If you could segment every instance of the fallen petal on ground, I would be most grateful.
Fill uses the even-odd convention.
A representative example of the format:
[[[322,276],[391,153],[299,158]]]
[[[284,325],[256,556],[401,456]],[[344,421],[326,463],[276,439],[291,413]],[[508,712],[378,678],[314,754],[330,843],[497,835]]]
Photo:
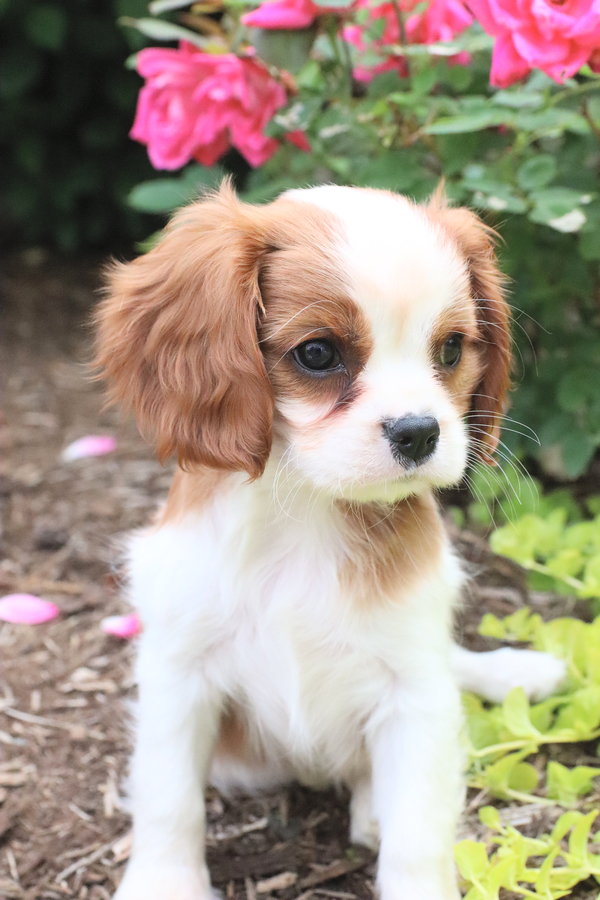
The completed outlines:
[[[111,452],[116,449],[116,440],[111,436],[99,436],[91,435],[79,439],[73,442],[64,449],[61,455],[62,461],[67,462],[82,458],[103,455]]]
[[[105,618],[101,621],[101,628],[105,633],[122,638],[130,638],[141,632],[141,624],[138,616],[136,613],[123,616],[112,616]]]
[[[26,594],[9,594],[0,599],[0,620],[16,624],[40,624],[54,619],[60,612],[59,607],[54,603],[42,599],[34,595]]]

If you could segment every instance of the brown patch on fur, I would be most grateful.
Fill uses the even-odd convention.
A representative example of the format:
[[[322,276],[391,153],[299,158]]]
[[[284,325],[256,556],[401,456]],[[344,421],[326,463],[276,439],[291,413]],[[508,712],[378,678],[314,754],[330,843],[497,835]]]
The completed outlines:
[[[371,330],[366,316],[349,297],[349,286],[344,282],[342,262],[336,265],[336,243],[341,237],[332,216],[311,204],[294,202],[291,209],[288,201],[282,200],[279,212],[286,214],[280,230],[279,247],[265,257],[261,271],[260,283],[267,313],[261,324],[261,344],[276,397],[296,398],[329,405],[332,411],[341,408],[355,396],[355,379],[364,366],[372,350]],[[336,345],[345,370],[313,375],[300,369],[291,352],[296,346],[312,338],[324,338]]]
[[[474,390],[468,419],[476,457],[485,461],[490,459],[498,444],[502,417],[510,384],[511,347],[510,330],[510,312],[503,293],[505,280],[498,268],[494,251],[495,233],[472,212],[464,208],[447,208],[443,196],[439,191],[425,210],[428,217],[442,228],[466,260],[470,276],[472,296],[476,305],[482,373],[481,378]]]
[[[460,300],[444,311],[436,322],[432,336],[432,360],[436,363],[444,344],[452,334],[464,335],[460,362],[453,368],[438,367],[439,376],[460,412],[464,415],[469,411],[472,401],[472,395],[482,375],[483,366],[479,349],[479,335],[475,302],[470,297]]]
[[[213,756],[237,761],[250,767],[265,765],[266,757],[259,747],[251,740],[250,733],[242,708],[230,701],[222,716],[219,733]]]
[[[223,483],[227,476],[223,472],[207,468],[203,468],[190,472],[180,469],[176,471],[165,506],[160,512],[157,519],[157,524],[160,528],[168,523],[180,521],[191,513],[200,511],[209,503]]]
[[[427,494],[398,501],[392,505],[374,502],[364,504],[338,500],[337,505],[344,513],[349,552],[341,573],[342,584],[352,596],[358,596],[362,603],[368,604],[376,597],[395,599],[423,576],[423,572],[429,571],[438,565],[444,540],[444,530],[435,500],[432,495]]]

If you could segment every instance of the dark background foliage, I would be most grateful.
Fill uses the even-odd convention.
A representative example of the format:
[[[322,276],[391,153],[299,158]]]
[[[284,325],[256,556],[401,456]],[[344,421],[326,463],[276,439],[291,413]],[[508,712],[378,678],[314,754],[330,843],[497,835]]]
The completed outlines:
[[[134,184],[154,174],[144,148],[128,139],[140,83],[138,75],[123,66],[129,54],[142,45],[142,38],[132,31],[121,29],[116,22],[118,16],[140,14],[146,10],[145,0],[4,0],[1,7],[2,50],[0,60],[0,95],[2,103],[2,125],[0,135],[0,156],[3,174],[1,228],[2,241],[11,244],[40,244],[69,253],[81,248],[115,248],[146,236],[152,225],[152,220],[127,206],[126,197]]]

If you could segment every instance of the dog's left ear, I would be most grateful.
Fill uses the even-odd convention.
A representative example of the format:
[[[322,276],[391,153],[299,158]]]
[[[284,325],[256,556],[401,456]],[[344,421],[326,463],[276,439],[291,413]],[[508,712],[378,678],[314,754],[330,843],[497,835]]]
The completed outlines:
[[[474,391],[468,420],[470,433],[474,441],[474,456],[481,461],[493,465],[492,456],[498,445],[502,418],[510,385],[511,349],[510,326],[510,310],[504,296],[504,277],[498,267],[494,250],[496,234],[472,212],[464,208],[449,208],[444,205],[443,197],[439,194],[433,198],[429,211],[458,246],[468,265],[471,282],[471,294],[476,304],[483,359],[483,373]]]

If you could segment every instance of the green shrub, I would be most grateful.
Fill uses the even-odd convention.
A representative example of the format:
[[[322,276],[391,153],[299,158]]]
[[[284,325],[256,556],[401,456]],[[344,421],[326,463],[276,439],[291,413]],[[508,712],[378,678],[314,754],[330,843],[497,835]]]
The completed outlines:
[[[116,15],[137,13],[146,8],[144,0],[3,0],[0,18],[4,44],[0,60],[0,95],[3,109],[0,148],[3,175],[2,230],[6,242],[49,245],[68,252],[83,247],[115,247],[146,235],[152,226],[152,219],[127,206],[125,199],[134,184],[154,174],[143,149],[128,138],[140,82],[138,75],[124,67],[125,58],[143,42],[133,31],[126,36],[115,22]]]

